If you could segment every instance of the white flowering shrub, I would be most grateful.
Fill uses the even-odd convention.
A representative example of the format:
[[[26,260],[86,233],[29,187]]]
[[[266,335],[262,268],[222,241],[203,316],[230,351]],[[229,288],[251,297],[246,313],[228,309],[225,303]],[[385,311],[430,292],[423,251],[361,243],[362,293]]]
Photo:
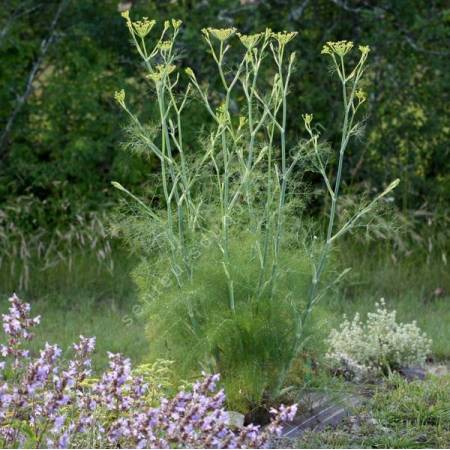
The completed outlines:
[[[385,374],[400,367],[405,367],[423,364],[427,356],[431,351],[431,341],[424,332],[420,330],[415,321],[404,324],[396,322],[396,311],[387,311],[383,298],[376,305],[376,311],[367,315],[367,320],[364,324],[357,313],[352,321],[345,318],[339,329],[333,329],[327,340],[329,350],[326,356],[334,369],[351,378],[361,378],[371,375]]]

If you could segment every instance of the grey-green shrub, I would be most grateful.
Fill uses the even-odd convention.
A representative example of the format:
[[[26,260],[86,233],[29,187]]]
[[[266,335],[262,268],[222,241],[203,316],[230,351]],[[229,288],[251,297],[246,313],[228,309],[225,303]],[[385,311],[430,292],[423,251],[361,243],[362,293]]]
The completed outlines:
[[[398,323],[396,319],[396,311],[388,311],[382,298],[380,303],[376,303],[376,312],[368,313],[366,322],[362,323],[357,313],[351,322],[345,318],[338,329],[333,329],[328,338],[329,351],[326,356],[332,367],[353,377],[360,378],[386,373],[399,368],[424,364],[427,356],[431,353],[431,339],[416,325],[415,321],[410,323]]]

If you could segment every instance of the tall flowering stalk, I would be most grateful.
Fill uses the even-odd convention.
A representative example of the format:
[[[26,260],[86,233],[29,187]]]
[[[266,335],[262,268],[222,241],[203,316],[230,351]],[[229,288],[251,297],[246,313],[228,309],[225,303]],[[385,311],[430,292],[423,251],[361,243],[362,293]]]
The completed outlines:
[[[207,28],[202,31],[218,69],[224,92],[225,100],[215,113],[192,71],[187,72],[192,82],[217,125],[212,138],[209,153],[216,171],[222,221],[222,235],[220,245],[224,258],[224,267],[229,286],[230,308],[235,310],[235,302],[229,255],[229,241],[231,218],[242,211],[237,212],[237,203],[242,197],[250,230],[257,235],[256,248],[260,266],[259,287],[260,295],[268,286],[272,294],[281,242],[283,217],[285,212],[286,191],[290,174],[296,162],[296,157],[288,163],[286,140],[287,98],[289,83],[296,54],[291,54],[286,64],[285,46],[295,37],[296,33],[273,33],[269,28],[263,33],[252,35],[237,35],[245,50],[237,69],[228,80],[224,69],[225,57],[231,46],[226,42],[236,34],[236,29],[219,29]],[[259,79],[262,63],[269,49],[276,69],[269,98],[265,99],[263,94],[259,91]],[[240,109],[245,112],[234,124],[230,104],[232,95],[240,87],[246,99]],[[255,194],[255,186],[261,181],[266,190],[266,196],[261,209],[261,202]],[[215,144],[219,139],[222,159],[222,167],[215,153]],[[278,149],[274,143],[277,131],[279,143]],[[272,245],[272,259],[267,258]],[[231,183],[232,178],[238,178],[237,183]]]
[[[179,76],[175,74],[175,63],[174,44],[181,26],[181,22],[176,20],[166,21],[162,33],[152,49],[148,49],[145,39],[156,23],[145,18],[141,21],[132,22],[127,11],[123,15],[135,46],[144,63],[147,73],[147,78],[154,88],[160,116],[160,130],[159,143],[154,136],[149,135],[146,129],[135,115],[129,109],[126,103],[124,90],[116,92],[115,96],[117,101],[127,112],[136,128],[136,135],[159,160],[161,167],[161,177],[165,206],[165,217],[158,216],[153,210],[138,199],[118,183],[113,183],[116,187],[135,198],[145,211],[164,230],[164,234],[171,257],[172,272],[180,285],[178,265],[181,260],[182,266],[182,271],[190,274],[191,270],[188,245],[186,240],[189,233],[193,231],[197,219],[195,207],[190,197],[190,190],[192,183],[192,176],[188,171],[184,153],[181,115],[186,104],[189,91],[189,86],[179,100],[179,96],[174,94],[179,82]],[[175,150],[181,158],[175,158]]]
[[[336,42],[329,42],[324,45],[321,53],[331,58],[334,70],[338,76],[342,89],[343,115],[341,137],[338,155],[338,163],[333,186],[333,180],[326,171],[326,164],[321,155],[319,140],[319,134],[312,125],[313,114],[304,114],[303,118],[305,127],[310,138],[316,170],[321,174],[331,200],[327,230],[324,244],[319,254],[317,261],[312,260],[313,271],[311,284],[306,306],[298,322],[295,345],[292,350],[292,355],[280,376],[278,389],[280,389],[302,345],[305,326],[314,305],[321,297],[319,290],[321,278],[326,267],[327,260],[334,244],[337,239],[352,229],[362,216],[370,212],[379,200],[391,192],[399,184],[400,180],[393,181],[382,193],[375,197],[372,201],[362,208],[340,228],[336,230],[335,223],[337,208],[344,172],[344,157],[351,137],[359,134],[361,125],[357,120],[358,111],[367,98],[367,94],[360,88],[360,83],[365,70],[366,61],[370,50],[369,46],[359,46],[359,60],[353,68],[349,69],[345,57],[352,51],[353,43],[349,41],[340,41]]]
[[[297,33],[274,33],[269,29],[262,33],[251,35],[238,34],[234,28],[226,29],[204,28],[202,32],[218,71],[223,89],[223,103],[214,106],[191,68],[184,69],[190,81],[180,98],[180,76],[175,65],[175,43],[182,23],[174,20],[165,22],[161,37],[157,39],[152,51],[148,51],[144,39],[155,23],[146,19],[134,23],[126,12],[125,19],[137,50],[148,72],[147,77],[153,83],[160,112],[160,136],[150,136],[138,119],[127,107],[124,91],[116,92],[116,99],[136,125],[141,138],[160,160],[161,178],[165,199],[165,215],[153,210],[118,183],[113,184],[134,198],[156,223],[161,224],[170,250],[172,269],[179,284],[183,282],[176,267],[182,262],[188,275],[192,275],[194,261],[190,247],[190,237],[198,238],[204,231],[199,227],[198,220],[208,206],[202,197],[192,193],[201,186],[201,174],[212,168],[216,182],[211,187],[219,199],[220,230],[216,240],[223,256],[222,264],[228,283],[230,309],[234,311],[236,304],[229,249],[231,230],[236,222],[247,222],[249,230],[257,236],[255,252],[260,268],[260,275],[257,279],[259,294],[268,293],[272,296],[277,276],[278,261],[281,248],[287,191],[290,177],[295,166],[301,156],[299,151],[290,157],[286,139],[287,111],[287,97],[296,54],[286,55],[286,47]],[[212,126],[204,154],[189,164],[183,143],[182,114],[192,90],[197,92],[212,120]],[[231,48],[231,40],[237,36],[244,50],[234,72],[230,74],[225,68],[227,55]],[[270,56],[275,70],[268,97],[261,89],[260,73],[263,61]],[[238,106],[239,114],[233,113],[231,106],[240,92],[244,94],[244,101]],[[265,188],[262,202],[257,187],[262,184]]]
[[[24,344],[32,338],[31,330],[38,322],[38,318],[29,318],[30,306],[14,295],[10,299],[11,306],[8,314],[3,314],[3,326],[8,342],[2,348],[0,395],[0,444],[2,448],[70,448],[177,448],[182,447],[205,448],[258,448],[267,446],[271,437],[281,433],[283,423],[292,420],[296,412],[296,405],[272,410],[273,420],[266,429],[251,425],[235,429],[230,428],[228,415],[224,408],[225,398],[223,391],[217,389],[218,375],[204,375],[203,379],[194,384],[192,390],[180,392],[171,399],[162,398],[156,408],[147,403],[149,387],[141,376],[134,374],[129,360],[118,354],[109,353],[109,367],[97,382],[90,381],[91,371],[90,356],[95,348],[95,338],[80,337],[80,341],[73,346],[74,358],[67,362],[61,360],[61,349],[48,343],[35,359],[24,348]]]

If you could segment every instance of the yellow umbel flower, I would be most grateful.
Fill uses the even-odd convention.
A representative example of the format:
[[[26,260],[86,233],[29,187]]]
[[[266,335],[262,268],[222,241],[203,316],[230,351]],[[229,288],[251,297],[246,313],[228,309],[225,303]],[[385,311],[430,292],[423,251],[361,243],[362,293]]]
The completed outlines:
[[[159,45],[159,49],[162,51],[166,51],[170,50],[171,46],[172,46],[172,42],[168,40],[164,41],[162,41]]]
[[[367,55],[370,51],[370,47],[368,46],[359,46],[359,49],[363,56]]]
[[[236,32],[236,28],[217,29],[209,27],[210,28],[202,29],[202,33],[207,37],[211,34],[214,37],[220,41],[223,42],[227,40],[233,36]]]
[[[332,42],[330,41],[325,44],[322,49],[321,54],[327,54],[331,55],[335,54],[339,56],[340,57],[344,57],[353,47],[353,42],[344,40],[342,41]]]
[[[153,72],[146,76],[151,80],[152,80],[156,83],[162,80],[165,76],[170,75],[178,67],[172,64],[158,64]]]
[[[195,79],[195,75],[193,71],[190,67],[189,67],[185,69],[185,72],[190,78]]]
[[[309,114],[307,113],[302,115],[303,121],[304,119],[305,126],[307,129],[310,128],[311,123],[313,119],[313,114]]]
[[[145,16],[142,20],[133,22],[133,27],[137,35],[143,39],[144,38],[145,38],[154,26],[156,22],[155,20],[150,20],[146,17]]]
[[[167,65],[160,64],[162,65],[157,65],[157,69],[160,73],[168,75],[175,71],[176,70],[176,66],[172,64],[165,64]]]
[[[216,114],[219,124],[220,125],[224,126],[225,125],[230,121],[230,116],[228,111],[225,106],[225,104],[223,104],[217,108],[216,113]]]
[[[280,46],[284,46],[294,39],[298,33],[296,32],[292,32],[282,31],[284,32],[272,33],[271,36],[276,40],[277,40]]]
[[[181,26],[183,22],[180,20],[173,19],[171,20],[172,26],[175,29],[173,30],[178,30]]]
[[[265,33],[258,33],[250,35],[245,35],[238,33],[238,36],[242,44],[249,50],[256,46],[264,34]]]
[[[361,89],[357,89],[359,90],[356,90],[355,95],[357,98],[360,104],[366,101],[367,97],[366,93]]]
[[[120,90],[115,92],[114,95],[115,100],[122,106],[124,107],[125,105],[125,93],[124,89],[122,89]]]
[[[176,66],[171,64],[160,64],[156,66],[156,70],[155,70],[146,77],[148,78],[156,83],[162,80],[164,77],[169,75],[176,70]]]
[[[162,78],[162,74],[159,72],[155,71],[147,75],[147,78],[151,80],[156,83],[158,83]]]

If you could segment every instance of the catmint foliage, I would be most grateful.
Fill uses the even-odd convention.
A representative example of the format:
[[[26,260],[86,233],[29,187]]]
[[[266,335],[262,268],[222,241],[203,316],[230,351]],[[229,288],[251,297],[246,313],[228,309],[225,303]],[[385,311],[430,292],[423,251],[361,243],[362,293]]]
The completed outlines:
[[[134,373],[129,359],[119,354],[109,353],[109,366],[97,380],[92,378],[90,357],[95,348],[95,338],[80,337],[79,342],[73,345],[73,358],[67,361],[62,358],[62,350],[56,345],[46,344],[36,357],[26,350],[26,345],[33,337],[31,331],[39,322],[39,317],[31,318],[29,305],[14,295],[10,298],[10,311],[2,316],[6,343],[1,346],[2,359],[0,363],[0,444],[2,448],[68,448],[72,447],[119,448],[258,448],[267,446],[271,437],[280,434],[284,422],[292,420],[296,412],[296,405],[270,410],[273,416],[272,422],[263,429],[256,424],[234,429],[229,423],[228,414],[225,409],[225,393],[217,388],[220,376],[203,374],[203,378],[194,383],[191,390],[181,391],[171,398],[161,398],[157,407],[150,406],[148,400],[149,387],[143,376]]]

